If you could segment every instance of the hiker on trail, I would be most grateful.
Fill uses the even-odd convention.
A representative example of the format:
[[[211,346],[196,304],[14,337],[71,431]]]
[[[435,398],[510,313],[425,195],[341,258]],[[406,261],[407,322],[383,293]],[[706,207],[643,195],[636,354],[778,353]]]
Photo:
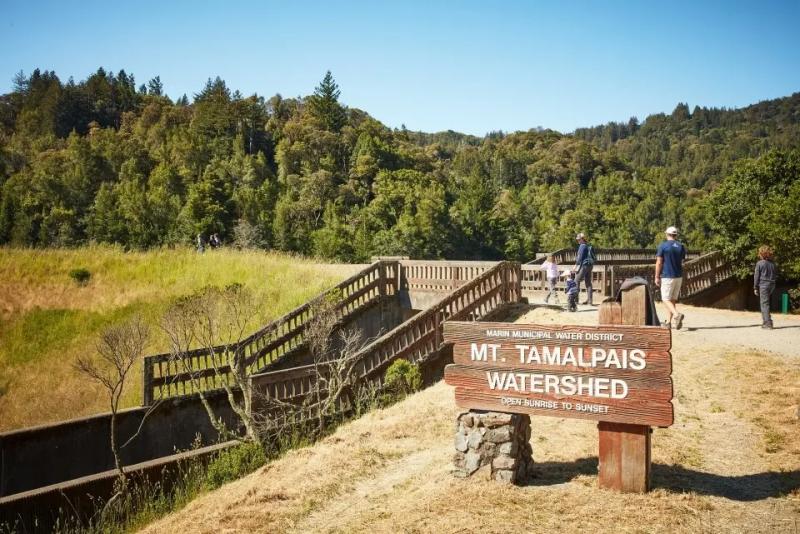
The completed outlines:
[[[592,286],[592,271],[594,263],[596,259],[593,247],[588,243],[584,233],[579,233],[575,236],[579,244],[576,259],[576,263],[573,272],[577,272],[576,279],[578,294],[580,291],[580,283],[584,280],[587,293],[587,298],[582,304],[593,305],[592,298],[593,289]]]
[[[540,269],[545,271],[547,281],[548,293],[544,300],[545,303],[548,303],[550,297],[554,296],[556,304],[559,304],[559,299],[556,287],[558,282],[559,274],[558,265],[553,256],[551,255],[546,257],[546,261],[541,265]]]
[[[579,289],[575,280],[575,272],[570,272],[566,281],[566,287],[565,291],[567,295],[568,305],[568,311],[573,312],[577,312],[577,305]]]
[[[667,318],[662,326],[669,327],[673,326],[679,330],[682,326],[684,315],[677,310],[677,302],[681,291],[683,262],[686,257],[686,248],[677,239],[678,231],[676,227],[670,226],[665,231],[666,239],[659,244],[656,254],[655,279],[655,285],[660,287],[661,299],[667,309]]]
[[[198,233],[196,237],[196,244],[197,252],[202,254],[205,250],[205,244],[203,236],[201,233]]]
[[[773,261],[773,250],[770,246],[762,245],[758,250],[759,261],[757,263],[754,270],[754,291],[755,295],[759,296],[762,319],[762,328],[767,329],[772,329],[773,325],[770,310],[770,300],[776,284],[776,267]]]

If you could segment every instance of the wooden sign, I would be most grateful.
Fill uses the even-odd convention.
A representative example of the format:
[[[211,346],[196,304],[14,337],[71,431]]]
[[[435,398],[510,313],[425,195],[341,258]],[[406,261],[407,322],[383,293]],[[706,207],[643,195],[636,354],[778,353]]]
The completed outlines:
[[[673,424],[671,344],[671,331],[659,327],[614,325],[600,326],[552,326],[481,322],[449,322],[444,323],[444,342],[453,344],[453,363],[445,368],[445,382],[455,387],[456,404],[463,408],[587,419],[617,423],[664,427]]]

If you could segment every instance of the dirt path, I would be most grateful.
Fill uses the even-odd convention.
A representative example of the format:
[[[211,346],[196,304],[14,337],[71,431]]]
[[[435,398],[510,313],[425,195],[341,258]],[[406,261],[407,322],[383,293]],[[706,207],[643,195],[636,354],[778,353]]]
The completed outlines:
[[[682,305],[679,310],[685,314],[683,329],[673,331],[673,343],[677,346],[686,348],[698,345],[715,345],[738,349],[745,348],[771,352],[792,358],[800,359],[800,315],[791,315],[773,314],[774,330],[766,331],[761,328],[761,318],[759,313],[706,308]],[[597,307],[579,306],[579,311],[575,313],[565,313],[552,306],[548,307],[534,305],[533,309],[518,319],[518,322],[533,322],[542,321],[555,323],[567,321],[574,324],[597,324]],[[660,318],[666,317],[666,309],[659,303],[657,307]]]
[[[192,502],[185,509],[150,526],[149,532],[197,531],[202,532],[578,532],[597,531],[632,532],[798,532],[800,524],[800,423],[794,415],[800,398],[800,329],[788,328],[767,332],[751,327],[753,315],[687,308],[687,326],[697,329],[674,332],[675,425],[667,429],[655,429],[653,440],[653,491],[645,495],[623,495],[597,489],[597,429],[592,422],[544,417],[534,417],[532,443],[538,474],[526,487],[507,487],[477,476],[461,481],[450,474],[455,407],[451,388],[440,383],[389,408],[375,411],[345,426],[316,446],[292,452],[259,471]],[[573,314],[541,307],[523,313],[518,322],[596,324],[596,309]],[[769,345],[771,352],[756,351],[766,335],[778,334]],[[777,317],[777,326],[800,326],[798,319]]]

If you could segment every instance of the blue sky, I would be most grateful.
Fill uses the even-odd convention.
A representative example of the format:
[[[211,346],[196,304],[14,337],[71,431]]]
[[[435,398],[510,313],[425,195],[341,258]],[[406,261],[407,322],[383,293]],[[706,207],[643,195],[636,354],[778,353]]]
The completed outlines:
[[[389,126],[428,131],[455,130],[480,135],[493,130],[516,131],[541,126],[568,132],[575,128],[670,111],[681,101],[694,105],[736,107],[800,91],[800,0],[777,2],[667,2],[598,0],[582,2],[394,1],[334,2],[155,1],[121,2],[72,1],[34,2],[0,0],[0,93],[9,92],[16,72],[52,68],[63,79],[83,79],[98,67],[135,73],[137,84],[159,74],[170,97],[199,92],[207,78],[220,75],[230,87],[246,94],[297,96],[309,94],[329,68],[341,87],[343,103],[365,110]]]

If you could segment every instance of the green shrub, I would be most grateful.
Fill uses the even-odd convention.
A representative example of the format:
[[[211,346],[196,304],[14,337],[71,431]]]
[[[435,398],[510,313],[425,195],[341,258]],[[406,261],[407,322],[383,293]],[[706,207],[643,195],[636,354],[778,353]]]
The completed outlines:
[[[227,482],[234,480],[253,471],[266,463],[267,459],[261,443],[246,443],[223,451],[208,465],[205,478],[205,484],[208,489],[215,489]]]
[[[71,278],[75,281],[77,285],[81,286],[85,286],[89,281],[91,277],[90,271],[84,268],[78,268],[72,269],[69,273],[70,278]]]
[[[788,290],[791,311],[794,313],[800,312],[800,284],[797,288],[793,288]]]
[[[422,376],[418,366],[403,359],[398,359],[390,365],[386,372],[385,379],[385,386],[392,392],[399,395],[405,395],[419,390],[422,386]]]

